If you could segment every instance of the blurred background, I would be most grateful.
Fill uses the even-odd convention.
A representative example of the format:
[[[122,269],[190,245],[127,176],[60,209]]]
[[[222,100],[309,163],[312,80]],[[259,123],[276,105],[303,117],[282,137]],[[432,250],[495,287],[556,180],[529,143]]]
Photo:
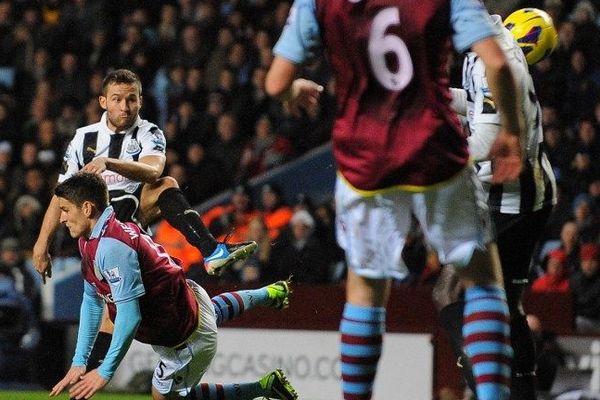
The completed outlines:
[[[318,398],[330,388],[336,394],[336,332],[343,301],[344,257],[334,238],[335,211],[332,198],[335,170],[329,142],[334,110],[334,83],[325,60],[306,67],[302,74],[326,87],[318,109],[298,117],[264,93],[264,78],[272,59],[272,48],[286,21],[290,0],[184,0],[170,1],[96,0],[0,0],[0,389],[48,389],[59,379],[70,364],[77,326],[82,287],[76,243],[61,229],[52,247],[55,274],[44,286],[30,263],[31,251],[55,184],[65,148],[78,127],[97,122],[102,113],[97,100],[105,73],[112,68],[132,68],[142,79],[144,103],[141,116],[160,125],[167,139],[167,174],[175,178],[216,238],[233,233],[232,241],[256,240],[260,245],[257,253],[218,278],[205,275],[201,256],[168,222],[157,220],[152,229],[154,237],[172,255],[181,259],[188,274],[212,293],[274,281],[293,274],[297,290],[290,309],[282,314],[270,312],[243,318],[224,331],[224,349],[208,377],[222,380],[241,376],[234,360],[245,359],[244,372],[251,376],[273,364],[284,365],[291,379],[317,392],[304,398]],[[553,18],[559,34],[559,47],[550,57],[530,68],[543,109],[546,149],[558,180],[560,196],[534,260],[531,281],[550,273],[554,279],[566,281],[565,290],[551,291],[543,287],[526,295],[526,308],[539,343],[540,392],[556,394],[574,388],[598,393],[600,386],[600,280],[598,271],[600,219],[600,1],[545,0],[541,1],[487,1],[489,10],[505,16],[519,7],[532,6],[546,10]],[[403,385],[422,379],[423,391],[414,392],[413,398],[462,399],[463,387],[444,333],[439,328],[429,292],[441,267],[416,230],[403,255],[418,274],[395,284],[395,307],[390,309],[390,343],[396,343],[401,361],[408,352],[424,366]],[[131,350],[127,363],[129,374],[116,375],[113,390],[145,391],[149,389],[148,368],[153,369],[152,353],[142,347]],[[235,344],[253,332],[271,336],[273,346],[236,349]],[[591,265],[590,284],[585,290],[568,284],[582,265]],[[457,54],[450,68],[454,86],[460,86],[462,59]],[[306,348],[290,349],[288,340],[306,344]],[[392,372],[399,364],[390,359]]]

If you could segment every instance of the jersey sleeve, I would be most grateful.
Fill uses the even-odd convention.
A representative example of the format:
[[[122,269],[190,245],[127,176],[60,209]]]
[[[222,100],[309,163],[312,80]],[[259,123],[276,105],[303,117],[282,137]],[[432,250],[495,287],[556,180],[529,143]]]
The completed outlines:
[[[83,145],[77,145],[79,137],[77,134],[69,144],[66,151],[63,157],[60,173],[58,178],[58,182],[61,183],[79,171],[80,167],[80,158],[78,150]]]
[[[147,129],[144,129],[138,136],[141,147],[142,148],[139,157],[154,155],[160,155],[164,156],[166,153],[166,141],[165,137],[163,133],[159,128],[154,125],[150,124]]]
[[[475,95],[473,100],[474,104],[472,120],[472,124],[486,123],[500,125],[500,116],[485,75],[485,66],[481,60],[478,60],[472,76],[473,91]]]
[[[275,55],[282,57],[296,64],[302,64],[313,58],[322,46],[321,42],[319,26],[315,14],[315,0],[295,0],[290,10],[287,22],[278,41],[273,50]]]
[[[476,161],[487,159],[491,147],[499,131],[500,123],[500,117],[485,75],[485,66],[481,60],[477,60],[470,76],[470,83],[474,94],[472,115],[469,115],[469,125],[470,135],[468,139],[471,154]]]
[[[472,45],[486,38],[494,36],[498,33],[493,25],[489,14],[483,5],[479,0],[451,0],[451,24],[454,31],[453,38],[454,47],[457,51],[462,53],[469,49]]]
[[[142,279],[139,262],[136,251],[119,240],[109,237],[105,237],[100,240],[96,255],[100,272],[109,284],[113,300],[116,304],[140,297],[145,294],[145,290]]]

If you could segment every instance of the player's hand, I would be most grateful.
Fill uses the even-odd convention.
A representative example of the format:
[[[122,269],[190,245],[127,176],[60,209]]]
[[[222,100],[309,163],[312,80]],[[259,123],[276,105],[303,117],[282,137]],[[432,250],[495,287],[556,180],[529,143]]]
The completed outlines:
[[[498,135],[490,150],[489,157],[492,161],[493,165],[493,170],[492,183],[497,184],[515,180],[518,178],[522,168],[522,159],[520,141],[518,136],[509,134],[505,131],[501,131]]]
[[[41,275],[43,283],[46,284],[46,278],[51,278],[52,274],[52,266],[51,257],[46,246],[36,242],[33,248],[32,257],[32,261],[33,265],[37,272]]]
[[[81,170],[82,171],[91,173],[98,174],[98,175],[107,170],[107,157],[100,157],[93,159],[90,163],[86,164]]]
[[[291,87],[290,97],[286,100],[290,108],[291,115],[299,116],[301,108],[310,111],[314,111],[318,104],[319,99],[323,90],[323,86],[317,84],[316,82],[304,79],[295,79]]]
[[[75,366],[71,367],[63,379],[56,384],[52,389],[49,396],[56,396],[60,394],[67,386],[76,383],[82,377],[85,372],[85,367],[81,366]]]
[[[103,388],[109,381],[104,378],[98,374],[97,369],[94,369],[81,377],[69,390],[69,397],[77,399],[87,399],[91,398],[94,394]]]

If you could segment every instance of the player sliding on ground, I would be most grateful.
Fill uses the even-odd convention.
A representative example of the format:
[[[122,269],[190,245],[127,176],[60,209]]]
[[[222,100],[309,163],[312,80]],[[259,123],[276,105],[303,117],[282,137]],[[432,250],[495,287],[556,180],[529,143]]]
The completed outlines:
[[[282,309],[288,306],[289,281],[280,281],[259,289],[220,294],[211,299],[203,288],[194,282],[186,279],[183,271],[169,255],[134,223],[123,223],[116,219],[113,209],[109,204],[107,186],[102,178],[92,173],[78,173],[58,185],[55,190],[60,210],[60,222],[66,226],[72,237],[79,238],[79,247],[82,259],[82,271],[85,282],[76,349],[71,367],[63,379],[53,387],[50,396],[57,396],[70,385],[69,395],[76,399],[90,398],[108,383],[128,350],[133,339],[150,344],[160,358],[152,378],[152,396],[154,400],[185,399],[221,399],[226,400],[262,397],[286,400],[295,400],[298,396],[281,369],[270,372],[255,382],[236,384],[199,384],[200,379],[208,368],[217,350],[217,325],[230,319],[253,307],[264,306]],[[114,332],[106,358],[98,368],[86,372],[86,365],[101,322],[104,303],[108,306],[110,318],[114,325]]]

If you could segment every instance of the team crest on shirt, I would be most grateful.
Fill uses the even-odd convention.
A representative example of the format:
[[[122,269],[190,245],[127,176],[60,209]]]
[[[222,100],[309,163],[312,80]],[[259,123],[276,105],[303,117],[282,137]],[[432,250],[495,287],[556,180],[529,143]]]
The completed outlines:
[[[132,139],[127,146],[126,151],[129,154],[134,155],[132,154],[137,154],[141,152],[141,147],[139,143],[136,139]]]
[[[116,266],[106,271],[107,278],[110,283],[114,284],[118,283],[121,279],[119,268]]]

